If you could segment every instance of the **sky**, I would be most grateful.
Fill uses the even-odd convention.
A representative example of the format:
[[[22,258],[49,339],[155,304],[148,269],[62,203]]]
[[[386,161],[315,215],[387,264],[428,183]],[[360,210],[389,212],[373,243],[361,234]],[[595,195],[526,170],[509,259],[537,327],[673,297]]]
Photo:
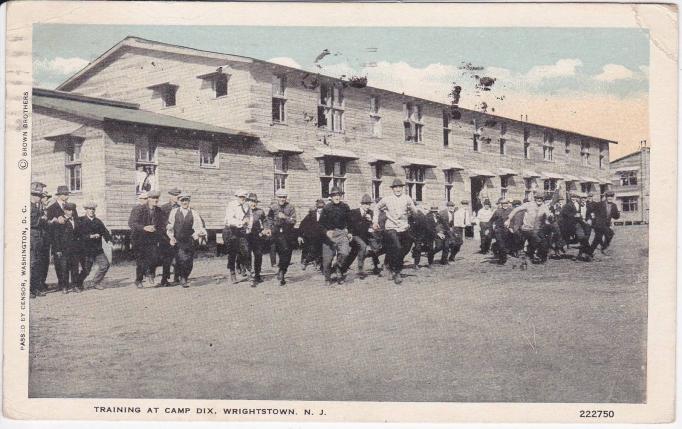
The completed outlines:
[[[529,121],[618,141],[611,149],[612,159],[637,150],[641,141],[648,138],[649,35],[646,30],[619,28],[521,28],[329,27],[205,26],[146,26],[41,24],[34,26],[33,39],[34,86],[52,89],[128,35],[205,50],[247,56],[334,76],[366,76],[369,85],[441,102],[450,103],[449,93],[454,85],[462,86],[459,106],[518,119],[523,115]],[[495,78],[488,91],[482,90],[481,77]],[[325,49],[329,54],[317,59]]]

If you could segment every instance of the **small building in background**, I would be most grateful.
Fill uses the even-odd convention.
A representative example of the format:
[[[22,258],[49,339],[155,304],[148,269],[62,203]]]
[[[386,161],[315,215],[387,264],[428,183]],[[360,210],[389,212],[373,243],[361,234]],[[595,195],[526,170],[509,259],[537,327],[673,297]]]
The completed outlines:
[[[621,214],[620,220],[615,224],[649,224],[650,153],[650,148],[643,144],[640,150],[614,160],[610,164],[610,169],[613,175],[613,182],[611,189],[615,194],[615,199]]]

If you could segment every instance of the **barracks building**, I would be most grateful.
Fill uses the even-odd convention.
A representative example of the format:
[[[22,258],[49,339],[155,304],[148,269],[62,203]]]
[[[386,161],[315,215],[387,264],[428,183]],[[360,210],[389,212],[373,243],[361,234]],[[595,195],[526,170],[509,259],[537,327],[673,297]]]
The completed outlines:
[[[252,58],[197,50],[128,36],[54,90],[33,89],[32,179],[48,184],[49,192],[66,183],[72,194],[70,200],[80,206],[88,199],[98,203],[98,215],[114,233],[125,234],[130,211],[137,202],[136,193],[154,188],[162,192],[161,205],[169,188],[176,187],[192,194],[192,203],[204,216],[207,230],[222,230],[226,203],[241,188],[258,193],[262,205],[269,205],[276,189],[285,188],[301,219],[318,198],[326,196],[333,185],[344,190],[349,204],[356,207],[365,192],[377,199],[390,192],[389,185],[396,176],[406,182],[409,194],[422,204],[444,206],[446,201],[473,200],[477,197],[522,199],[563,185],[571,191],[602,193],[614,182],[609,167],[609,146],[613,141],[460,108],[454,116],[452,106],[320,75]]]
[[[615,194],[615,201],[621,213],[621,217],[616,224],[649,224],[649,218],[650,155],[650,147],[642,146],[640,150],[611,161],[610,168],[613,175],[613,185],[611,189]]]

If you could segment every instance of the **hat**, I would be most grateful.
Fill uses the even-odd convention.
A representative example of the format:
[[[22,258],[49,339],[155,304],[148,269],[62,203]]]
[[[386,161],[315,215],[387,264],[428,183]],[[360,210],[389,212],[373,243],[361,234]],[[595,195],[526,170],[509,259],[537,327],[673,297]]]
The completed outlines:
[[[587,197],[591,198],[592,196],[593,198],[593,193],[591,192],[590,191],[587,195]]]
[[[439,207],[435,205],[433,205],[430,207],[430,211],[433,212],[437,212],[439,209]]]
[[[161,192],[153,190],[155,191],[149,191],[147,194],[148,198],[158,198],[160,197],[160,193]]]
[[[42,196],[43,190],[46,186],[46,185],[40,182],[32,182],[30,186],[31,188],[31,195]]]
[[[469,203],[469,201],[464,199],[462,201],[461,199],[461,204],[466,205],[470,204]]]
[[[247,197],[247,192],[243,190],[238,190],[235,192],[235,196],[238,197]]]
[[[278,197],[287,197],[288,195],[287,191],[285,189],[281,188],[282,189],[278,189],[275,193],[275,196]]]
[[[189,193],[183,192],[178,194],[178,200],[189,200],[191,199],[191,195]]]
[[[320,198],[321,199],[317,199],[315,205],[316,203],[316,207],[321,205],[322,206],[326,205],[326,201],[325,200]]]
[[[148,196],[147,192],[143,192],[145,191],[141,192],[138,196],[138,199],[147,199],[148,197]]]
[[[448,201],[446,205],[448,207],[453,207],[455,206],[454,202],[450,201]]]
[[[70,194],[67,186],[65,185],[61,185],[57,187],[56,195],[68,195]]]
[[[330,196],[337,195],[343,195],[343,193],[338,186],[333,186],[329,194]]]
[[[364,194],[361,199],[360,205],[361,204],[370,204],[372,203],[372,199],[370,195],[366,194]]]
[[[64,204],[64,210],[75,210],[76,208],[76,204],[67,202],[67,203]]]
[[[516,199],[512,201],[512,205],[520,205],[523,203],[520,200]]]
[[[540,193],[536,193],[534,196],[534,200],[539,200],[537,199],[544,200],[545,196],[544,195]]]
[[[397,187],[403,187],[404,185],[403,181],[401,179],[397,178],[395,178],[392,183],[390,187],[392,188]]]
[[[485,205],[491,205],[491,203],[489,199],[485,199],[483,203]]]
[[[553,194],[549,192],[548,192],[544,194],[544,200],[552,200],[553,198]]]
[[[247,197],[247,200],[255,202],[259,202],[257,195],[258,194],[253,193],[249,193]]]
[[[169,195],[178,196],[181,194],[181,190],[177,188],[173,187],[175,188],[170,189],[168,192]]]
[[[570,194],[570,198],[579,198],[579,195],[577,193],[573,192],[571,193]]]
[[[613,191],[609,190],[610,191],[606,191],[605,194],[606,197],[614,197],[615,195],[615,193]]]
[[[89,201],[85,203],[84,202],[83,207],[86,209],[95,209],[97,208],[97,204],[91,201]]]

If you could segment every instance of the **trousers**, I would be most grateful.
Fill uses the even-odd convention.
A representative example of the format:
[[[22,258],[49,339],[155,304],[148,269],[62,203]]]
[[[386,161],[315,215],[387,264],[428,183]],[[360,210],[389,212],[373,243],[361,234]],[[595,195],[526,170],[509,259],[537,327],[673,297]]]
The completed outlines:
[[[276,254],[279,258],[278,267],[281,272],[286,273],[290,264],[293,249],[286,235],[282,233],[278,233],[273,236],[273,240]]]
[[[82,269],[79,281],[79,286],[82,287],[84,282],[90,273],[94,264],[98,267],[93,277],[93,285],[99,285],[108,271],[110,266],[109,262],[103,252],[101,252],[96,255],[86,255],[81,258],[81,263]]]
[[[79,286],[79,260],[78,256],[71,254],[62,254],[61,256],[55,255],[55,268],[58,278],[58,284],[60,289],[65,290],[70,288]]]
[[[613,230],[609,227],[594,227],[595,235],[592,243],[590,247],[591,253],[594,253],[598,245],[602,244],[601,245],[602,250],[606,250],[609,246],[611,241],[615,234]]]
[[[401,272],[403,268],[403,261],[405,256],[410,250],[413,243],[413,239],[409,231],[402,231],[400,232],[390,229],[385,230],[383,235],[385,252],[386,254],[385,261],[391,271],[396,274]]]
[[[260,275],[262,267],[263,253],[263,246],[264,244],[262,239],[256,235],[250,234],[247,236],[248,240],[249,249],[253,258],[253,270],[255,275],[258,276]]]
[[[237,227],[229,226],[230,234],[227,245],[228,259],[227,267],[230,273],[235,273],[237,261],[243,267],[250,270],[250,255],[248,243],[245,230]]]
[[[345,273],[348,267],[346,261],[350,252],[350,243],[347,231],[337,229],[335,230],[331,230],[329,235],[325,237],[322,246],[322,255],[323,273],[326,279],[331,278],[331,265],[335,255],[336,257],[336,263],[342,275]]]

